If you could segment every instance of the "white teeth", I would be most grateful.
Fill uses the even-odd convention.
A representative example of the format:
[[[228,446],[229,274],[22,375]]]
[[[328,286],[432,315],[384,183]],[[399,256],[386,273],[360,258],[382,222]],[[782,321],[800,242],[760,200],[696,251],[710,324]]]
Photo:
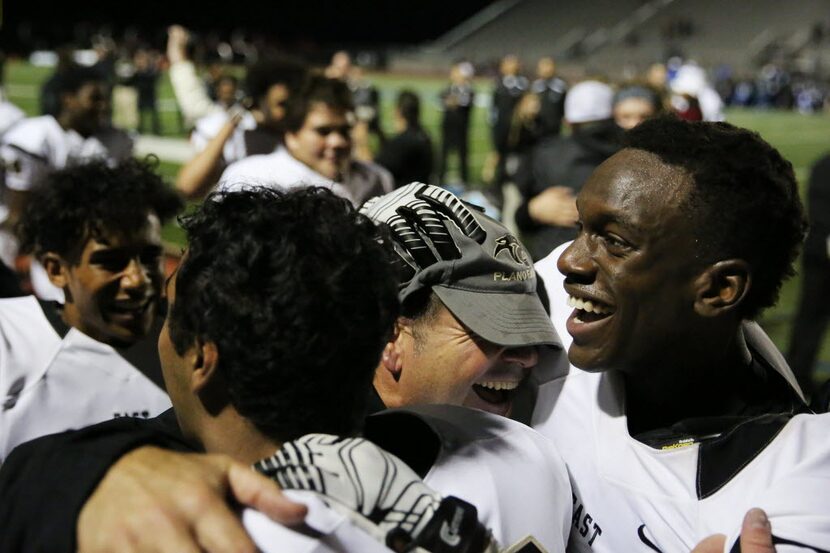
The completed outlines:
[[[608,307],[599,303],[595,303],[589,300],[584,300],[569,295],[567,303],[570,307],[588,312],[592,312],[598,314],[609,314],[613,311]]]
[[[485,388],[496,390],[513,390],[519,386],[519,382],[490,381],[485,381],[476,383],[476,384]]]

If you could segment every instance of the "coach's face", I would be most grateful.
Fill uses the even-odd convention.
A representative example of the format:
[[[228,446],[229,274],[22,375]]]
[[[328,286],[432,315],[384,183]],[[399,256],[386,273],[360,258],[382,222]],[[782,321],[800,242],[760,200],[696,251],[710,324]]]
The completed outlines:
[[[694,339],[687,331],[694,316],[695,293],[693,284],[701,265],[695,259],[693,225],[683,208],[690,177],[678,168],[665,164],[652,154],[638,150],[625,149],[608,159],[590,177],[577,199],[581,228],[578,237],[563,253],[558,262],[558,268],[565,276],[565,287],[574,310],[567,320],[567,329],[574,339],[568,353],[571,362],[578,367],[594,371],[612,369],[631,372],[639,366],[667,361],[671,351],[680,341]]]
[[[515,391],[538,361],[537,348],[532,346],[507,348],[487,341],[472,332],[442,305],[435,316],[429,320],[403,326],[395,344],[401,368],[396,391],[400,396],[400,405],[437,404],[463,405],[506,416],[510,413]]]
[[[162,251],[159,219],[151,213],[142,227],[126,236],[106,232],[90,237],[85,244],[77,261],[72,262],[47,253],[44,262],[53,283],[64,290],[66,298],[63,315],[66,322],[96,340],[115,346],[127,346],[148,334],[157,310],[158,298],[162,281]]]
[[[290,132],[286,134],[286,145],[291,155],[315,171],[327,178],[336,181],[340,181],[351,157],[351,126],[347,112],[332,108],[322,103],[316,103],[311,107],[302,127],[296,132]]]

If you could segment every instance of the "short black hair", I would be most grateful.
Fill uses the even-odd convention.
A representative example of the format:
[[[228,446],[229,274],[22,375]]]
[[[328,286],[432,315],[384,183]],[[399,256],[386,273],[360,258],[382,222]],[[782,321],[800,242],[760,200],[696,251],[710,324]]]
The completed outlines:
[[[32,192],[17,228],[22,251],[39,257],[46,252],[55,252],[72,263],[77,262],[88,238],[108,233],[125,235],[145,224],[148,213],[156,214],[162,223],[172,218],[182,207],[182,202],[172,187],[168,186],[156,172],[157,159],[151,157],[143,160],[129,159],[112,167],[102,160],[95,160],[50,173]]]
[[[397,98],[397,108],[401,116],[407,123],[409,127],[414,128],[420,127],[420,100],[418,95],[412,90],[405,89],[400,92]]]
[[[742,258],[752,266],[752,284],[739,313],[748,319],[757,317],[763,309],[775,304],[783,281],[794,274],[793,265],[801,246],[807,226],[792,165],[774,148],[754,132],[725,123],[683,121],[675,117],[663,116],[645,122],[625,133],[624,147],[650,152],[667,164],[679,167],[692,177],[694,185],[686,200],[695,224],[702,260],[708,262],[729,258]]]
[[[315,104],[321,103],[332,109],[347,112],[353,111],[354,106],[351,92],[344,81],[328,78],[321,75],[309,75],[297,93],[291,95],[286,110],[285,124],[288,131],[297,132],[304,125],[306,117]]]
[[[252,187],[240,191],[214,193],[197,212],[180,220],[189,238],[188,250],[178,270],[175,299],[169,312],[169,331],[174,346],[181,355],[196,342],[214,342],[219,352],[219,370],[227,383],[231,404],[263,434],[282,442],[313,431],[347,436],[360,431],[366,413],[372,378],[398,313],[396,270],[391,262],[391,246],[383,231],[354,209],[349,202],[326,189],[310,187],[286,191]]]
[[[273,86],[278,84],[285,85],[291,95],[303,80],[305,73],[305,66],[298,61],[288,57],[272,55],[267,58],[259,61],[247,69],[245,84],[246,93],[254,102],[259,103]]]
[[[66,94],[75,94],[85,85],[89,83],[104,83],[106,82],[99,72],[92,68],[73,64],[64,71],[57,80],[56,90],[59,96]]]

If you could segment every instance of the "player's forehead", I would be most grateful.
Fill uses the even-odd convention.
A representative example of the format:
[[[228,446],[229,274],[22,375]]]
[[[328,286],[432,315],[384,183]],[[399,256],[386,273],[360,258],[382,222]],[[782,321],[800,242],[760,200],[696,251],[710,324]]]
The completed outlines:
[[[627,221],[636,227],[651,221],[679,215],[692,187],[691,176],[681,168],[664,162],[656,155],[642,150],[624,149],[601,164],[588,179],[577,199],[577,206],[582,217],[598,214],[603,217],[610,216],[620,221]]]
[[[314,129],[322,127],[339,126],[343,126],[349,124],[349,110],[323,102],[313,102],[310,106],[303,126]]]
[[[141,249],[149,247],[155,247],[160,248],[162,244],[161,233],[161,222],[155,213],[149,212],[142,218],[142,222],[139,226],[121,225],[116,222],[95,221],[89,225],[84,235],[82,249],[100,250],[105,249]]]

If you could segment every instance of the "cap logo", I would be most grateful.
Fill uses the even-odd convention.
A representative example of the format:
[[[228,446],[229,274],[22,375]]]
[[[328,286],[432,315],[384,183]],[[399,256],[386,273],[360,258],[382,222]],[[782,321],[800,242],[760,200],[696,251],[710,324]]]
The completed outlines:
[[[496,246],[492,256],[497,258],[501,252],[506,251],[513,260],[517,263],[530,267],[531,265],[528,259],[527,255],[522,246],[516,238],[509,234],[507,234],[500,237],[495,240]]]

